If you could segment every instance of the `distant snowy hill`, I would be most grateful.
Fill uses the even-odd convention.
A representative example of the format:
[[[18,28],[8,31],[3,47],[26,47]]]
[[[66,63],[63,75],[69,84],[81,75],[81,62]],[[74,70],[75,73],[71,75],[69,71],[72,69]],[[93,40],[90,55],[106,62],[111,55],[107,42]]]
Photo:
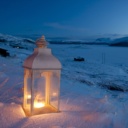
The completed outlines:
[[[3,50],[8,51],[9,55],[12,57],[20,56],[22,55],[17,53],[19,53],[19,48],[21,53],[22,50],[23,56],[25,55],[23,54],[29,54],[30,50],[31,52],[35,46],[34,42],[35,42],[34,40],[27,38],[15,37],[10,35],[0,34],[0,50],[1,48],[0,52],[3,52]],[[5,54],[4,52],[3,54]]]
[[[0,45],[7,45],[13,47],[26,48],[26,42],[28,46],[29,45],[30,45],[34,43],[35,42],[31,39],[27,38],[16,37],[9,35],[0,34]]]
[[[111,39],[109,38],[98,38],[94,41],[97,43],[110,43],[111,41]]]
[[[3,42],[27,42],[32,43],[35,42],[31,39],[18,37],[13,36],[9,35],[1,34],[0,32],[0,40],[1,44]]]
[[[50,39],[49,42],[52,44],[83,44],[96,45],[101,45],[99,44],[104,45],[105,43],[105,45],[110,43],[111,41],[111,39],[109,38],[97,38],[96,40],[92,39],[93,40],[79,39],[62,39],[61,37],[61,40],[57,39],[52,39],[54,40]]]
[[[102,44],[106,44],[110,46],[115,46],[124,47],[128,47],[128,37],[123,37],[114,39],[108,38],[98,38],[94,41],[95,43],[96,44],[100,44],[98,45]]]
[[[128,47],[128,37],[124,37],[120,38],[112,39],[109,37],[104,37],[90,40],[82,39],[75,39],[63,37],[58,37],[52,38],[48,37],[47,40],[49,43],[54,44],[81,44],[98,45],[102,45],[117,46],[121,46]],[[33,45],[35,41],[34,40],[40,37],[36,35],[36,37],[35,39],[35,36],[27,36],[29,37],[28,39],[25,35],[25,38],[17,37],[9,35],[1,34],[0,32],[0,47],[5,45],[13,48],[28,49],[33,49],[34,45]]]
[[[111,44],[109,45],[114,46],[121,46],[128,47],[128,37],[123,37],[121,38],[120,38],[113,40]]]

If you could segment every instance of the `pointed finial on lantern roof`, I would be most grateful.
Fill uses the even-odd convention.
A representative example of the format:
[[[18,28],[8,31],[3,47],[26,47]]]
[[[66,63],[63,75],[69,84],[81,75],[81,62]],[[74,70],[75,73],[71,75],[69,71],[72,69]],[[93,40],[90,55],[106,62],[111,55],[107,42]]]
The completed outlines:
[[[38,48],[43,48],[47,47],[47,43],[45,39],[45,38],[44,34],[41,38],[37,39],[36,44]]]

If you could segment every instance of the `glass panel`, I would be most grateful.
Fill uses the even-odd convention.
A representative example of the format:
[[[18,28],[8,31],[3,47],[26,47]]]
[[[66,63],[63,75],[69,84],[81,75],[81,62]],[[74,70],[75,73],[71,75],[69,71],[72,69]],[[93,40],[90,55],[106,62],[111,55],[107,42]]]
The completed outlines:
[[[41,73],[41,71],[37,70],[35,70],[34,73],[34,108],[40,108],[45,106],[45,94],[46,80],[45,74]]]
[[[53,71],[47,70],[34,70],[33,72],[33,76],[32,81],[33,79],[32,86],[32,92],[31,96],[33,97],[31,97],[32,101],[31,99],[32,107],[31,105],[32,115],[34,115],[44,113],[57,112],[58,110],[58,104],[60,103],[58,103],[60,80],[60,71],[55,71],[51,70]]]
[[[31,70],[27,69],[25,69],[24,74],[24,99],[23,106],[25,110],[25,112],[28,116],[30,112],[30,108],[31,106],[30,107],[31,103],[31,80],[32,82],[31,74]]]
[[[53,71],[51,77],[51,83],[50,96],[50,104],[54,107],[58,109],[59,101],[60,86],[60,72],[58,71]]]

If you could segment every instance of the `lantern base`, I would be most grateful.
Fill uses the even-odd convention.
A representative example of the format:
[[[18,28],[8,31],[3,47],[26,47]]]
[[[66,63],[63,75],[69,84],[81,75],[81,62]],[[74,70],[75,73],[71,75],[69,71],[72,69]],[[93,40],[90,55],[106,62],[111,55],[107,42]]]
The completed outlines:
[[[52,106],[48,105],[40,108],[34,108],[32,113],[30,110],[31,109],[25,108],[23,106],[23,109],[25,113],[25,114],[27,117],[35,115],[44,114],[51,113],[55,113],[60,112],[60,111]]]

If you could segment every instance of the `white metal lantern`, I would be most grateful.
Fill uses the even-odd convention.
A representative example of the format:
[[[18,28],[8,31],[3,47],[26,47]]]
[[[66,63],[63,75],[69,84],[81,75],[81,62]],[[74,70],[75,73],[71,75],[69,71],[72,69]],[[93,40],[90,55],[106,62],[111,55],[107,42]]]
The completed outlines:
[[[45,38],[43,35],[41,38],[36,41],[37,48],[35,48],[34,53],[27,58],[24,62],[23,66],[24,68],[24,89],[23,108],[24,110],[26,115],[29,116],[40,114],[56,112],[59,112],[59,105],[60,85],[60,79],[61,65],[58,59],[53,56],[50,49],[46,47],[47,41],[46,43]]]

